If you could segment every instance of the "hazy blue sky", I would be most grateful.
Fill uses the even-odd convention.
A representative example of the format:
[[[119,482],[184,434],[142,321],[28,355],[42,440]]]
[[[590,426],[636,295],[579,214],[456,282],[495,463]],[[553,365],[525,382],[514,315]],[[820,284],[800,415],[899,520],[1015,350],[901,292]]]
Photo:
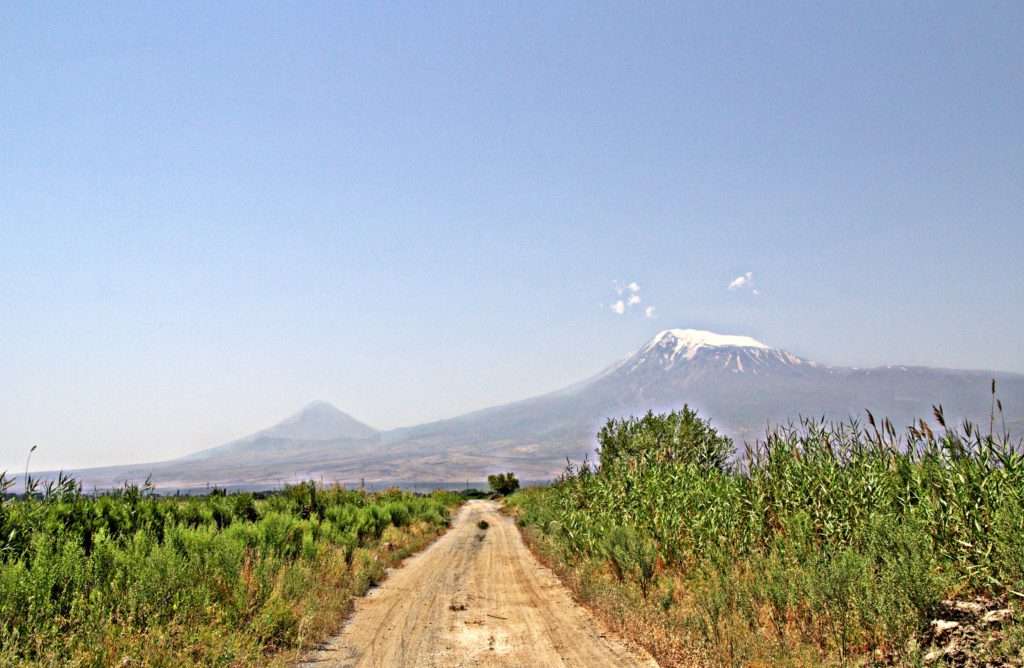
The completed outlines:
[[[1024,371],[1024,3],[759,3],[701,5],[522,3],[410,4],[30,3],[0,9],[0,468],[21,469],[28,446],[39,443],[33,468],[159,460],[217,444],[270,424],[313,399],[325,399],[378,428],[407,425],[557,388],[595,372],[666,327],[695,327],[749,335],[827,364],[906,363]],[[617,315],[615,283],[638,282],[640,302]]]

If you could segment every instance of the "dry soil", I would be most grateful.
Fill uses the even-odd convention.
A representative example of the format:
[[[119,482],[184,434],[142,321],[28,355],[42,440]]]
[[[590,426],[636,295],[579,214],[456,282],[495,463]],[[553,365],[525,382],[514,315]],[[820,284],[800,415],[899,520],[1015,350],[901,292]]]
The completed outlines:
[[[511,518],[501,515],[494,501],[470,501],[460,509],[448,534],[389,574],[383,584],[358,602],[354,614],[339,636],[327,643],[303,664],[307,668],[513,666],[604,668],[609,667],[658,667],[648,655],[610,636],[586,610],[578,606],[550,570],[540,565],[526,548]],[[486,530],[477,526],[482,519],[490,525]]]

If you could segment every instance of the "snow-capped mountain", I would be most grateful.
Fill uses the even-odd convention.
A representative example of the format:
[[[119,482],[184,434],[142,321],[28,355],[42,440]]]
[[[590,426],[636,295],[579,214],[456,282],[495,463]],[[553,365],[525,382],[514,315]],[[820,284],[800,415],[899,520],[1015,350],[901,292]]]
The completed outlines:
[[[931,415],[932,404],[944,404],[947,419],[969,418],[987,426],[991,407],[990,382],[996,379],[1008,430],[1024,436],[1024,374],[893,366],[865,369],[823,366],[746,336],[687,329],[668,329],[656,334],[631,355],[590,378],[551,393],[415,427],[377,432],[326,403],[316,402],[293,417],[246,438],[183,459],[149,465],[80,471],[75,474],[89,486],[116,486],[127,480],[141,481],[151,474],[156,484],[172,488],[210,484],[269,486],[288,480],[315,479],[343,481],[476,481],[495,471],[513,470],[523,479],[546,479],[558,475],[567,459],[578,461],[594,451],[596,433],[606,419],[692,406],[738,444],[763,437],[766,425],[785,423],[801,416],[839,420],[864,417],[867,408],[876,416],[889,416],[898,428]]]
[[[617,366],[613,370],[629,373],[639,373],[651,368],[661,371],[668,371],[678,368],[692,371],[696,365],[738,373],[758,373],[783,367],[816,366],[813,362],[808,362],[784,350],[773,348],[749,336],[725,335],[703,330],[689,329],[669,329],[660,332],[638,351]]]
[[[660,355],[663,363],[672,366],[680,357],[691,361],[701,350],[724,349],[772,350],[766,344],[747,336],[723,335],[708,331],[692,329],[668,329],[658,333],[650,342],[639,351],[638,355],[645,358],[655,354]]]
[[[578,460],[594,449],[596,432],[607,418],[670,410],[689,404],[739,444],[763,437],[767,424],[785,424],[802,416],[840,420],[865,417],[865,410],[891,417],[895,425],[909,425],[918,417],[930,417],[932,404],[943,403],[947,415],[987,422],[991,403],[989,384],[996,377],[1010,428],[1024,433],[1024,375],[908,367],[861,369],[823,366],[747,336],[727,335],[692,329],[669,329],[658,333],[631,355],[593,377],[553,393],[414,428],[387,433],[383,436],[402,468],[392,468],[387,475],[398,475],[401,469],[427,477],[430,471],[502,469],[520,470],[532,478],[556,475],[567,459]]]

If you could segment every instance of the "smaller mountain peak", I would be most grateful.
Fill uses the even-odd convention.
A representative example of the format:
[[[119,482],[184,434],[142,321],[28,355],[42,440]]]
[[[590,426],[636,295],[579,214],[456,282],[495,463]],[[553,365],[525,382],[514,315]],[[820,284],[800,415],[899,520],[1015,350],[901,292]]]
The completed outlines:
[[[367,437],[375,433],[374,429],[360,422],[327,401],[317,400],[306,405],[297,413],[274,426],[259,433],[259,435],[286,438],[314,440],[325,440],[337,438],[358,438]]]
[[[322,400],[315,400],[310,402],[301,409],[300,413],[319,412],[331,412],[340,413],[341,411],[335,406],[329,402]]]

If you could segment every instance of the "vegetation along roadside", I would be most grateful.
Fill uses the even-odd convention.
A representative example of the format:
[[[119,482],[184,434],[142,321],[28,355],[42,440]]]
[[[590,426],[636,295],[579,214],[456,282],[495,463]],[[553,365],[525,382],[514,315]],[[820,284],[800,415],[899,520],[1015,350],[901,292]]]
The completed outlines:
[[[810,421],[772,431],[738,461],[732,461],[733,444],[689,408],[667,414],[609,421],[599,434],[599,463],[572,467],[552,486],[520,490],[508,502],[533,550],[559,573],[579,598],[616,629],[646,647],[664,665],[1022,665],[1024,642],[1024,460],[1020,445],[969,424],[947,425],[939,406],[932,426],[922,420],[899,435],[889,421],[841,424]]]
[[[292,664],[302,651],[336,631],[353,601],[382,577],[386,568],[425,546],[448,526],[450,510],[461,501],[459,495],[438,492],[424,497],[394,490],[373,494],[301,483],[266,495],[213,493],[200,497],[162,497],[135,486],[100,496],[84,495],[75,481],[65,478],[23,497],[8,496],[0,504],[0,666],[239,666]],[[5,491],[11,480],[0,477]]]

